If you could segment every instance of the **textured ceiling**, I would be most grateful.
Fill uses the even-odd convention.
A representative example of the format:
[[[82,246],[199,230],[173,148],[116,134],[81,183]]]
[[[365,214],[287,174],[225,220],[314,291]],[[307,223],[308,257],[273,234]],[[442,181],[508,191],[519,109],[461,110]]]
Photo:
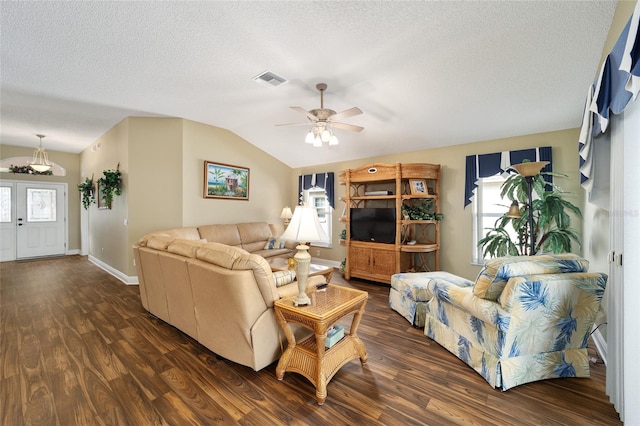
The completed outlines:
[[[593,80],[617,2],[613,1],[536,1],[324,2],[3,2],[1,6],[1,144],[37,147],[36,133],[46,134],[45,149],[79,153],[126,116],[163,116],[180,117],[228,129],[292,167],[312,165],[477,141],[578,127],[588,86]],[[306,127],[279,127],[275,124],[305,121],[304,116],[288,108],[295,105],[308,110],[319,107],[318,81],[328,83],[324,106],[339,111],[358,105],[365,114],[343,120],[366,128],[360,134],[337,130],[341,145],[316,149],[303,143]],[[268,69],[290,81],[274,89],[257,83],[252,78]]]

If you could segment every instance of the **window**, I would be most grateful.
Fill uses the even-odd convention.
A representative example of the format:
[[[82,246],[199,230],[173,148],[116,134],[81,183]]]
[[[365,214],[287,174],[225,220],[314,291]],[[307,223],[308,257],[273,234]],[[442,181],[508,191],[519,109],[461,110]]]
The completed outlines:
[[[12,220],[12,202],[11,187],[4,187],[0,187],[0,222],[5,223],[10,223]]]
[[[324,230],[328,238],[326,241],[314,243],[315,246],[330,248],[332,247],[331,241],[332,229],[332,214],[333,210],[328,201],[326,192],[323,188],[313,187],[303,191],[304,200],[309,206],[314,206],[316,209],[320,223]]]
[[[478,241],[486,236],[489,229],[494,227],[496,220],[504,215],[508,209],[511,202],[507,199],[502,199],[500,195],[501,184],[506,180],[499,174],[490,177],[478,179],[475,197],[474,196],[472,201],[473,215],[473,253],[472,255],[473,263],[483,264],[485,259],[482,252],[482,247],[478,247]],[[515,239],[516,235],[515,230],[508,226],[508,231]]]
[[[56,222],[56,190],[40,189],[35,189],[27,188],[27,222]]]

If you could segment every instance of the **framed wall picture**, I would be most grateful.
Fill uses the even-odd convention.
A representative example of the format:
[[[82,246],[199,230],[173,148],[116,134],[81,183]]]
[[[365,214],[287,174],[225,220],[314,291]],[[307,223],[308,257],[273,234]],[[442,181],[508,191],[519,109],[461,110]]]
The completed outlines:
[[[411,195],[426,195],[428,194],[428,190],[427,186],[426,181],[425,179],[410,179],[409,182]]]
[[[204,198],[234,199],[237,200],[249,200],[249,168],[208,161],[204,161]]]

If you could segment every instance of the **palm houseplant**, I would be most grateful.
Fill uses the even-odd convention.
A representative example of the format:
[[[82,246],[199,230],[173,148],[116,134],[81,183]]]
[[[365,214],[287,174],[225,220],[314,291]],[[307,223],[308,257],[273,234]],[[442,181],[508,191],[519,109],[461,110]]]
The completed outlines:
[[[580,237],[571,226],[571,213],[580,219],[582,215],[579,208],[564,198],[567,193],[554,183],[547,182],[543,175],[566,177],[566,175],[550,172],[538,172],[528,177],[519,173],[510,175],[501,186],[501,198],[511,200],[511,208],[502,216],[497,219],[494,225],[478,243],[485,257],[518,256],[530,255],[543,252],[562,253],[571,251],[573,242],[581,245]],[[509,231],[510,225],[514,232]]]

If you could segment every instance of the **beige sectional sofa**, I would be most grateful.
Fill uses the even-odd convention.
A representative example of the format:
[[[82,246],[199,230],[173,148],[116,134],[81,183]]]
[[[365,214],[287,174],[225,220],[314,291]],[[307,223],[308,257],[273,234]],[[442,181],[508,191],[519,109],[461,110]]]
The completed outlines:
[[[152,236],[166,236],[183,239],[194,240],[205,240],[209,242],[215,242],[243,249],[251,253],[267,258],[277,256],[288,257],[293,254],[296,242],[286,242],[281,249],[277,237],[283,233],[282,227],[277,225],[264,222],[252,222],[250,223],[228,224],[216,224],[193,227],[178,228],[150,233],[142,239],[147,239]],[[275,247],[269,249],[265,248],[269,241],[276,243]]]
[[[279,358],[287,342],[278,325],[273,308],[274,301],[282,297],[297,294],[297,282],[279,278],[279,287],[268,263],[264,257],[258,254],[264,252],[265,240],[258,246],[256,239],[262,226],[253,227],[248,224],[232,225],[212,225],[195,228],[184,228],[152,233],[144,237],[133,247],[138,275],[140,292],[143,307],[152,314],[187,334],[212,351],[222,357],[257,370],[264,368]],[[314,286],[324,281],[322,276],[308,278],[308,286]],[[275,249],[266,251],[270,254],[277,252],[288,254],[287,249]],[[208,242],[209,238],[234,243]],[[253,249],[255,253],[250,253],[244,247]],[[214,230],[221,231],[214,235]],[[300,328],[299,333],[306,332]]]

